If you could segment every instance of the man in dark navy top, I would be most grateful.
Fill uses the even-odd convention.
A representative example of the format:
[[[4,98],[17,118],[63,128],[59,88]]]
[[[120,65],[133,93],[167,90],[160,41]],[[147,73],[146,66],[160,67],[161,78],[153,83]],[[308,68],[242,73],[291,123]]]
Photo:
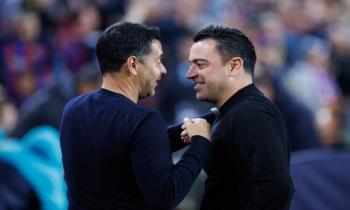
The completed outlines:
[[[186,76],[193,81],[197,99],[210,102],[219,108],[220,113],[212,128],[212,146],[211,155],[204,168],[208,176],[205,185],[205,191],[200,210],[288,210],[294,189],[290,175],[290,149],[285,126],[278,108],[265,97],[255,86],[252,81],[256,57],[255,51],[251,42],[243,33],[236,29],[219,26],[209,26],[195,35],[189,58],[190,66]],[[182,136],[184,139],[188,135],[187,130],[183,130]]]
[[[186,123],[186,129],[193,143],[185,153],[177,164],[173,164],[172,160],[170,143],[163,120],[159,113],[153,110],[142,107],[137,104],[138,99],[154,95],[157,81],[167,72],[161,61],[162,55],[162,48],[159,38],[159,32],[157,28],[125,22],[115,24],[106,29],[98,40],[96,48],[98,60],[103,77],[102,88],[95,92],[75,97],[68,102],[64,110],[61,127],[61,145],[65,175],[68,188],[69,209],[73,210],[120,210],[161,210],[172,209],[184,198],[208,157],[210,144],[210,126],[206,120],[196,120]]]

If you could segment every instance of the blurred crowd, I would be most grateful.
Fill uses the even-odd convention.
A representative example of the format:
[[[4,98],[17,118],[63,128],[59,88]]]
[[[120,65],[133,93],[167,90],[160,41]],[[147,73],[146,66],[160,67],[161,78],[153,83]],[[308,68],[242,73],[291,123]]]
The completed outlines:
[[[159,109],[167,123],[181,122],[184,116],[193,117],[205,112],[210,108],[210,104],[196,101],[192,83],[184,77],[188,67],[188,55],[194,33],[209,24],[217,24],[231,26],[239,29],[249,36],[256,48],[258,60],[255,73],[255,82],[263,93],[279,106],[288,128],[293,152],[311,148],[348,148],[350,144],[350,0],[176,0],[73,0],[1,0],[0,5],[0,127],[4,137],[21,138],[33,128],[42,125],[49,125],[58,130],[63,107],[68,99],[75,95],[88,92],[99,88],[101,79],[94,50],[96,41],[101,31],[109,25],[119,21],[141,22],[150,25],[155,25],[160,28],[164,54],[164,63],[168,72],[159,85],[157,95],[141,101],[144,105]]]

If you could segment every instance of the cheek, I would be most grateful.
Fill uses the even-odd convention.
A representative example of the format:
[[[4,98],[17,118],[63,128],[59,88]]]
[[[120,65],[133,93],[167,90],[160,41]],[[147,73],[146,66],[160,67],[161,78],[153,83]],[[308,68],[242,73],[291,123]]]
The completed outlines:
[[[157,80],[158,76],[158,70],[154,68],[151,68],[147,70],[149,71],[147,75],[147,80],[149,83],[153,83]]]
[[[154,80],[155,78],[155,80],[159,78],[157,77],[159,77],[161,73],[161,69],[159,67],[155,67],[154,69],[153,67],[152,76]]]
[[[224,78],[221,78],[216,75],[209,75],[211,76],[207,77],[206,84],[207,91],[210,93],[220,93],[223,89],[223,85],[224,87],[225,82]]]

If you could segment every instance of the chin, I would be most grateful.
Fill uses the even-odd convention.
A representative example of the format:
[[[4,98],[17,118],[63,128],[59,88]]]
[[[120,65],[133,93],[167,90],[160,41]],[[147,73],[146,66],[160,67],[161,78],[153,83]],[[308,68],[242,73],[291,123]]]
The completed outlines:
[[[153,90],[151,91],[145,92],[139,95],[139,99],[142,99],[153,96],[154,94],[155,96],[155,91]]]
[[[206,101],[206,97],[204,97],[200,95],[197,94],[196,97],[197,100],[202,101]]]
[[[197,94],[196,97],[197,100],[201,101],[210,102],[208,103],[213,103],[216,101],[211,99],[207,96],[205,96]]]
[[[152,91],[151,89],[148,93],[148,97],[156,95],[155,94],[155,90],[153,89]]]

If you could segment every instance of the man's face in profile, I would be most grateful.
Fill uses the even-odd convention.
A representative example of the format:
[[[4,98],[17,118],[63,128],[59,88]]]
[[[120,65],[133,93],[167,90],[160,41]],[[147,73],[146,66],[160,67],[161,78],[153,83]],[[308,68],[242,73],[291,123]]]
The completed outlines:
[[[221,56],[216,47],[216,41],[212,39],[206,39],[194,43],[191,48],[190,52],[189,61],[190,67],[187,72],[186,77],[193,80],[194,84],[194,89],[196,92],[196,97],[198,100],[207,101],[215,104],[218,100],[218,98],[223,91],[223,88],[225,83],[226,77],[224,69],[225,67],[222,62]]]
[[[140,81],[141,85],[140,88],[141,88],[139,96],[140,98],[144,98],[149,96],[153,96],[155,93],[155,88],[156,88],[158,84],[157,83],[161,78],[162,74],[166,74],[166,70],[161,60],[163,55],[162,46],[159,40],[153,40],[151,46],[151,52],[147,55],[145,57],[141,63],[141,67],[138,72],[140,75]]]

